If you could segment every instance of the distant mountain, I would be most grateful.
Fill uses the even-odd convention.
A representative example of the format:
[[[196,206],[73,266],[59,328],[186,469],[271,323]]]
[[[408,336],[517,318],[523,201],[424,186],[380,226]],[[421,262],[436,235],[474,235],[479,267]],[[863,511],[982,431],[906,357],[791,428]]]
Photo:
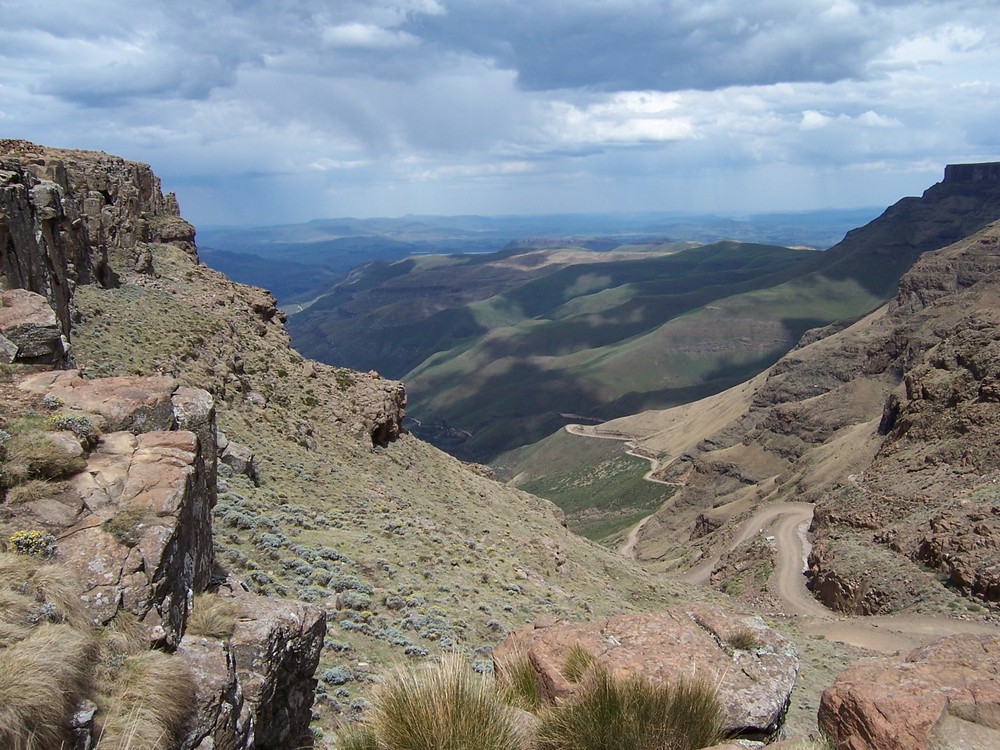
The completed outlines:
[[[508,246],[531,247],[576,245],[603,251],[625,243],[662,242],[669,236],[706,243],[727,239],[785,245],[804,245],[822,250],[840,240],[846,231],[878,213],[874,208],[762,215],[740,218],[662,213],[545,215],[531,216],[409,216],[398,218],[352,219],[321,219],[302,224],[265,227],[212,227],[199,230],[199,241],[205,262],[238,281],[268,288],[282,304],[308,302],[344,278],[351,269],[373,261],[391,262],[420,254],[496,252]],[[239,253],[238,259],[225,253]]]
[[[1000,198],[961,167],[950,167],[945,180],[918,198],[904,199],[824,253],[775,246],[722,242],[696,247],[680,244],[624,244],[611,251],[592,252],[579,247],[509,248],[493,255],[429,256],[363,267],[288,323],[295,345],[309,357],[362,369],[372,368],[407,382],[415,431],[459,456],[487,462],[506,450],[533,442],[570,421],[599,420],[687,402],[721,391],[768,367],[792,347],[808,329],[854,319],[891,298],[901,275],[923,251],[940,247],[973,232],[995,217]]]

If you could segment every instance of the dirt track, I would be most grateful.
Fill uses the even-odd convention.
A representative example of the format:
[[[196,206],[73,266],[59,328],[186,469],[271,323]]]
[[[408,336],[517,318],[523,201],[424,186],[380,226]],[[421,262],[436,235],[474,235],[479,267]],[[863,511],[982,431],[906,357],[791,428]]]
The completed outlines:
[[[803,632],[883,653],[903,652],[946,635],[961,633],[987,633],[1000,634],[1000,628],[988,623],[937,616],[901,615],[863,617],[850,617],[838,614],[821,605],[806,589],[803,575],[809,550],[806,532],[812,519],[813,506],[805,503],[775,503],[760,510],[743,523],[729,550],[760,533],[773,535],[777,551],[775,569],[768,583]],[[690,582],[705,583],[719,557],[714,557],[687,571],[681,578]]]
[[[980,621],[955,619],[944,616],[902,615],[851,617],[838,614],[820,604],[806,588],[804,574],[810,548],[806,533],[812,519],[814,506],[807,503],[774,503],[758,510],[742,524],[726,551],[732,550],[758,534],[767,534],[774,537],[776,552],[775,568],[769,581],[770,588],[782,602],[784,608],[804,633],[884,653],[904,652],[947,635],[962,633],[983,633],[1000,634],[1000,627]],[[650,461],[652,467],[645,477],[649,481],[665,483],[651,475],[660,468],[657,459],[632,452],[636,437],[617,432],[600,434],[594,427],[568,425],[566,431],[579,436],[617,440],[626,443],[630,454]],[[712,570],[721,557],[721,553],[703,560],[677,577],[689,583],[707,584]],[[650,517],[645,517],[632,529],[618,551],[623,556],[634,557],[638,536]]]

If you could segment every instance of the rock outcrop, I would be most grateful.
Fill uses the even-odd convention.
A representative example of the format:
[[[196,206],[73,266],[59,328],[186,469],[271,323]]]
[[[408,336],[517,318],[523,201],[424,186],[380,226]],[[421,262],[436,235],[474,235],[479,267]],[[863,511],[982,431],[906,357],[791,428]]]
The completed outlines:
[[[119,622],[122,612],[139,620],[150,646],[171,652],[199,677],[198,720],[184,747],[241,749],[311,745],[309,726],[315,683],[313,677],[327,625],[321,609],[292,600],[266,599],[249,593],[233,579],[228,595],[239,612],[230,638],[184,638],[195,594],[218,582],[211,512],[216,502],[218,459],[215,399],[209,392],[167,376],[86,377],[78,370],[42,370],[72,364],[68,342],[81,318],[73,302],[82,284],[111,290],[126,276],[156,285],[157,266],[169,249],[171,263],[197,268],[194,228],[180,217],[175,197],[161,194],[159,181],[147,166],[104,154],[43,148],[23,141],[0,140],[0,359],[13,366],[14,383],[0,383],[3,405],[0,426],[12,419],[22,437],[30,432],[31,450],[59,468],[40,472],[30,457],[17,475],[4,473],[0,518],[6,534],[24,532],[38,545],[27,550],[73,570],[72,580],[87,619],[97,627]],[[80,747],[93,747],[106,710],[86,700],[77,716],[66,718],[66,728]],[[262,325],[283,319],[269,295],[258,290],[244,313]],[[391,418],[381,414],[371,421],[359,412],[354,418],[374,436],[392,432]]]
[[[131,267],[148,249],[148,242],[173,243],[197,259],[193,227],[181,218],[175,197],[161,193],[160,182],[147,165],[104,154],[40,147],[27,141],[0,139],[0,278],[7,288],[20,288],[40,293],[51,301],[65,336],[71,334],[71,298],[76,284],[93,283],[108,286],[116,283],[108,253],[122,257]]]
[[[839,750],[954,750],[1000,746],[1000,638],[993,636],[962,635],[948,638],[915,650],[904,657],[863,660],[846,669],[822,695],[819,711],[820,728]]]
[[[576,688],[563,674],[566,653],[572,646],[581,646],[601,664],[619,676],[640,675],[653,681],[672,682],[682,678],[701,678],[716,686],[725,712],[724,732],[752,739],[772,738],[780,733],[790,694],[798,672],[798,658],[792,645],[757,617],[736,615],[710,604],[646,614],[622,615],[609,620],[579,624],[565,624],[521,630],[513,634],[495,651],[494,660],[501,663],[519,651],[527,655],[549,700],[558,701]]]
[[[224,640],[194,635],[185,636],[177,653],[190,665],[198,686],[197,717],[182,749],[300,747],[309,743],[309,726],[315,681],[313,675],[317,667],[326,629],[324,612],[314,606],[256,596],[245,591],[237,581],[230,579],[219,591],[218,596],[234,605],[234,624],[232,636]]]
[[[679,508],[688,513],[694,529],[698,513],[725,516],[725,509],[772,501],[814,502],[810,587],[826,605],[853,614],[886,614],[922,601],[939,609],[954,601],[955,592],[990,602],[997,601],[1000,553],[991,535],[1000,450],[995,439],[995,426],[1000,420],[1000,316],[995,301],[1000,290],[1000,221],[959,242],[924,255],[902,279],[894,301],[837,332],[807,338],[752,385],[753,398],[726,427],[702,438],[692,460],[697,468],[664,515],[645,525],[638,546],[639,555],[653,535],[665,533]],[[724,525],[691,541],[709,556],[732,527]],[[653,436],[639,446],[654,450],[670,436]],[[992,203],[963,205],[968,216],[984,212]],[[951,582],[951,589],[942,588],[939,578]]]
[[[63,366],[69,358],[69,344],[51,307],[42,295],[22,289],[13,289],[2,292],[0,296],[0,361],[9,364],[42,364],[56,367]]]

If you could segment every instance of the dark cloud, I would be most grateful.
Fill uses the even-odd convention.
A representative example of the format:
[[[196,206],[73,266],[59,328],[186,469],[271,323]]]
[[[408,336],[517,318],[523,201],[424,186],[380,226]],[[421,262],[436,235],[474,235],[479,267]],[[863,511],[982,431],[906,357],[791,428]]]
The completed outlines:
[[[403,28],[444,48],[460,48],[495,59],[497,64],[517,71],[520,85],[529,90],[551,90],[583,87],[607,91],[643,89],[663,90],[712,89],[728,86],[810,81],[828,82],[862,76],[871,56],[885,47],[883,23],[868,9],[843,2],[843,9],[813,0],[776,0],[748,3],[741,0],[642,2],[568,2],[557,0],[512,3],[504,0],[452,0],[445,15],[413,18]]]

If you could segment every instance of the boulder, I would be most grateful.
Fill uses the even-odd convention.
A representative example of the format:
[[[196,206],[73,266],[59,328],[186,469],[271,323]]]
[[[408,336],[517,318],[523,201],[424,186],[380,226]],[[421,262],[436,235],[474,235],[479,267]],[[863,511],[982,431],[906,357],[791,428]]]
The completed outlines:
[[[44,364],[62,366],[69,355],[69,347],[53,309],[42,295],[22,289],[10,289],[0,294],[0,353],[6,363]]]
[[[911,652],[907,656],[863,660],[848,667],[822,695],[818,715],[820,728],[839,750],[952,750],[1000,747],[1000,636],[963,634],[946,638]]]
[[[178,386],[173,378],[162,376],[127,376],[86,380],[75,370],[45,372],[25,378],[19,387],[31,393],[55,396],[67,410],[82,412],[92,417],[96,426],[103,432],[128,431],[137,434],[153,430],[171,430],[175,420],[172,398]]]
[[[220,459],[223,464],[229,467],[237,474],[243,474],[257,484],[259,480],[255,457],[251,449],[235,441],[227,440],[225,448],[221,452]]]
[[[197,716],[193,728],[182,746],[183,750],[218,747],[246,750],[250,748],[304,747],[312,745],[309,725],[316,682],[313,675],[318,664],[326,629],[325,614],[317,607],[292,600],[277,600],[249,593],[231,577],[217,593],[235,603],[237,611],[233,635],[226,641],[186,635],[177,652],[191,667],[198,685]]]
[[[725,732],[751,739],[767,739],[779,735],[800,663],[793,646],[758,617],[733,613],[717,606],[703,604],[651,613],[621,615],[605,621],[531,628],[514,632],[496,649],[494,660],[501,663],[517,651],[527,655],[549,699],[557,702],[574,691],[576,685],[561,675],[566,653],[570,647],[580,645],[617,676],[639,675],[653,681],[674,682],[682,678],[701,678],[718,687],[718,696],[725,710]],[[739,636],[751,636],[752,647],[746,651],[729,644]]]

